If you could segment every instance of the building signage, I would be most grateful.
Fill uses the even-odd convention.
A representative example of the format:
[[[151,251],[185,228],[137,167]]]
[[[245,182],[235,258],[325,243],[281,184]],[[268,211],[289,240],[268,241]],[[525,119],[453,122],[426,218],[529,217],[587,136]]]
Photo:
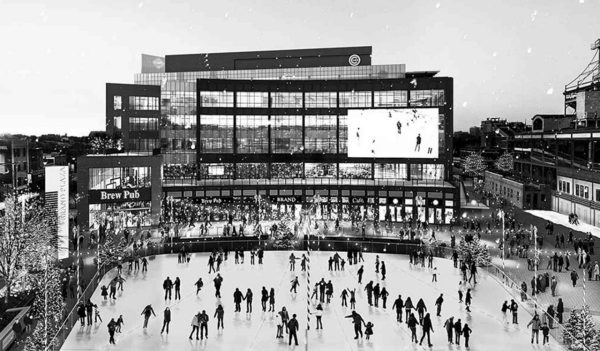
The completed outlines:
[[[69,254],[69,171],[68,166],[49,166],[45,168],[45,179],[46,205],[52,213],[56,213],[56,227],[58,238],[58,259],[63,259],[68,258]]]
[[[365,202],[365,198],[359,197],[351,197],[351,202],[354,204],[364,204]]]
[[[271,202],[282,203],[301,203],[301,199],[300,197],[290,196],[271,196],[270,199]]]
[[[351,66],[357,66],[360,64],[361,60],[360,56],[356,54],[353,54],[349,57],[348,61]]]
[[[100,203],[109,203],[130,202],[147,201],[151,201],[151,188],[133,188],[131,189],[118,189],[96,190],[89,191],[89,204]]]

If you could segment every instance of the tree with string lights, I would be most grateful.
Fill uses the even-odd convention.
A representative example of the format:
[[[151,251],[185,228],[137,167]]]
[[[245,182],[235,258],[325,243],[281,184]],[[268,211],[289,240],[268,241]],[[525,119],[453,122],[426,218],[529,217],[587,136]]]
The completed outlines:
[[[500,156],[495,162],[494,164],[497,169],[503,172],[511,173],[513,171],[514,161],[513,155],[510,153],[506,152]]]
[[[568,320],[564,325],[563,336],[563,340],[569,351],[596,351],[600,350],[600,336],[596,328],[588,307],[587,305],[578,310],[573,309]]]
[[[482,155],[477,153],[472,153],[465,157],[464,164],[464,173],[473,177],[479,177],[483,176],[483,174],[487,167],[484,159]]]
[[[101,264],[109,264],[116,263],[124,258],[130,254],[130,249],[128,244],[123,234],[113,230],[108,231],[104,240],[99,243],[98,254]]]
[[[457,248],[457,252],[461,260],[467,262],[474,261],[477,266],[489,266],[491,263],[491,258],[487,246],[481,243],[477,237],[475,237],[470,240],[466,240],[466,239],[462,237]]]

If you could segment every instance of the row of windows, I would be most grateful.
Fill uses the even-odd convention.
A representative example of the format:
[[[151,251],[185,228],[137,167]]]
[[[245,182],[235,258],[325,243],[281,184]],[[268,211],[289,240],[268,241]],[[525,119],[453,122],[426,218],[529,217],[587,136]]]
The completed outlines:
[[[129,96],[129,108],[133,110],[159,110],[159,97],[137,96]]]
[[[569,194],[571,193],[570,186],[571,185],[570,182],[566,181],[559,180],[558,183],[558,188],[560,192],[563,192]]]
[[[589,186],[579,185],[581,184],[576,184],[575,187],[575,196],[580,197],[585,199],[589,199]]]
[[[158,118],[135,117],[131,117],[129,120],[129,131],[154,131],[158,130]]]
[[[155,149],[160,148],[160,143],[158,139],[134,138],[136,139],[129,139],[127,146],[129,151],[151,152]]]
[[[339,92],[339,107],[343,108],[358,107],[405,107],[409,106],[416,107],[422,107],[441,106],[445,105],[445,99],[444,90],[410,90],[410,103],[409,102],[409,91],[403,90],[392,90],[388,91],[347,91]],[[338,92],[304,92],[305,108],[338,108]],[[200,91],[201,107],[234,107],[234,96],[232,91]],[[270,92],[271,108],[303,108],[303,92]],[[269,92],[237,92],[237,108],[269,108]]]
[[[151,187],[151,171],[150,167],[117,167],[113,168],[89,168],[89,189],[95,190],[106,189],[121,189],[126,188]]]
[[[407,164],[387,163],[375,164],[365,163],[256,163],[204,163],[197,166],[183,165],[166,165],[162,168],[166,179],[185,178],[194,178],[198,176],[203,179],[211,178],[242,179],[269,179],[269,165],[270,167],[270,178],[277,179],[310,178],[351,179],[387,179],[408,180]],[[444,166],[440,164],[410,164],[410,179],[415,180],[443,180]]]

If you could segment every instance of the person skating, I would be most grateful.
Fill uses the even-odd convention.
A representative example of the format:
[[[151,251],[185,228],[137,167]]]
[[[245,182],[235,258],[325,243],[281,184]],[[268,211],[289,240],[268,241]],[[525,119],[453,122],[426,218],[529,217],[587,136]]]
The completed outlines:
[[[112,344],[116,344],[115,341],[114,337],[116,329],[116,323],[114,320],[114,318],[112,318],[108,325],[107,324],[109,335],[109,343]]]
[[[305,254],[302,255],[301,264],[301,271],[306,271],[306,266],[307,258]]]
[[[104,284],[101,288],[101,295],[106,302],[108,295],[108,289]]]
[[[109,284],[110,289],[109,298],[114,299],[116,299],[117,281],[116,279],[112,279],[110,283]]]
[[[518,324],[518,305],[512,298],[510,308],[512,315],[512,323],[514,324]]]
[[[198,337],[199,332],[200,320],[199,322],[200,313],[194,315],[191,322],[192,330],[189,336],[190,341],[191,340],[195,330],[196,333],[196,340],[199,340],[199,335]]]
[[[405,318],[407,324],[408,322],[408,320],[411,313],[411,310],[414,309],[414,306],[410,297],[408,297],[405,302],[404,304],[405,312]]]
[[[543,336],[543,345],[545,345],[547,343],[549,343],[549,333],[550,329],[547,323],[543,323],[542,327],[541,328]]]
[[[292,285],[290,291],[291,292],[297,293],[297,288],[299,285],[299,281],[297,275],[291,282]]]
[[[330,279],[326,285],[326,299],[327,303],[330,303],[333,293],[333,285]]]
[[[294,254],[295,253],[291,253],[289,257],[290,269],[290,271],[295,271],[295,262],[297,259]]]
[[[319,284],[319,300],[322,304],[323,303],[325,299],[326,285],[327,285],[323,277],[320,282],[319,280],[318,286]]]
[[[246,305],[247,309],[246,313],[252,313],[252,309],[253,293],[250,288],[248,288],[246,294],[243,298],[245,301],[246,299]]]
[[[379,255],[376,255],[375,264],[375,273],[378,274],[379,272],[380,262]]]
[[[563,322],[563,317],[564,307],[563,303],[562,298],[559,298],[557,305],[556,312],[557,318],[559,323],[562,324]]]
[[[345,288],[343,291],[342,289],[341,297],[342,303],[342,307],[347,307],[347,300],[348,292]]]
[[[299,324],[296,318],[296,314],[293,314],[292,319],[291,318],[287,324],[289,333],[289,344],[290,346],[292,342],[292,338],[293,338],[296,346],[298,345],[297,332],[299,328]]]
[[[387,272],[386,268],[385,263],[384,261],[381,261],[381,265],[380,270],[382,276],[382,280],[385,280],[386,272]]]
[[[372,298],[373,296],[373,281],[371,281],[365,286],[364,290],[367,291],[367,296],[368,302],[370,306],[373,306]]]
[[[402,322],[402,317],[404,305],[401,295],[398,295],[398,297],[394,302],[392,308],[393,310],[395,307],[396,311],[396,314],[397,322]]]
[[[430,347],[434,346],[431,344],[430,337],[430,333],[434,332],[433,327],[432,329],[432,324],[429,313],[427,313],[423,319],[422,324],[421,322],[422,328],[422,336],[419,345],[422,345],[422,341],[424,340],[425,336],[427,336],[428,346]]]
[[[275,304],[275,293],[274,288],[272,288],[270,289],[269,298],[269,312],[274,312],[275,310],[274,306]]]
[[[436,301],[435,299],[435,304],[437,308],[437,314],[436,314],[438,317],[442,315],[442,305],[444,302],[444,294],[440,294]]]
[[[465,306],[467,311],[470,312],[471,312],[470,308],[472,301],[471,289],[467,289],[467,291],[465,297]]]
[[[126,281],[120,274],[115,278],[118,283],[118,290],[123,291],[123,283]]]
[[[94,323],[97,323],[98,321],[98,319],[101,323],[103,322],[97,305],[94,305]]]
[[[98,308],[97,307],[97,305],[93,303],[92,303],[90,299],[89,298],[86,304],[85,304],[87,320],[87,324],[88,326],[92,325],[92,318],[94,314],[94,307]]]
[[[147,257],[143,257],[141,261],[142,263],[142,273],[147,272],[148,260],[145,258]]]
[[[527,327],[531,326],[532,330],[531,341],[532,345],[535,337],[535,339],[537,344],[539,344],[539,330],[541,326],[541,324],[537,313],[536,311],[532,319],[527,325]]]
[[[266,312],[266,308],[267,302],[269,298],[269,293],[265,287],[263,285],[261,292],[261,303],[262,311],[265,312]]]
[[[281,318],[281,323],[285,329],[286,333],[288,333],[288,328],[289,314],[285,307],[282,307],[282,310],[279,312],[278,313]]]
[[[222,305],[220,303],[215,310],[214,318],[218,319],[217,320],[217,331],[219,328],[224,329],[223,319],[224,315],[224,309]]]
[[[196,283],[193,284],[196,286],[197,290],[196,291],[196,296],[197,296],[203,286],[204,285],[201,277],[200,277]]]
[[[221,273],[217,273],[217,275],[214,279],[215,295],[215,297],[220,298],[221,298],[220,290],[223,280],[223,279],[220,274]]]
[[[80,303],[77,308],[77,314],[80,320],[81,325],[82,327],[85,326],[86,308],[84,304],[82,303]]]
[[[359,335],[360,335],[361,339],[363,337],[362,326],[362,325],[366,325],[362,317],[356,311],[352,311],[351,315],[345,316],[345,318],[352,318],[352,322],[354,326],[354,329],[355,335],[354,339],[358,339]]]
[[[166,302],[167,298],[170,300],[171,300],[172,293],[173,283],[169,277],[168,277],[164,280],[163,284],[163,288],[165,292],[164,298]]]
[[[243,299],[243,295],[239,288],[236,288],[233,295],[235,307],[235,312],[241,312],[241,303]]]
[[[422,140],[420,134],[420,132],[416,138],[416,143],[414,151],[416,152],[420,152],[421,140]]]
[[[156,316],[156,315],[151,305],[147,305],[143,310],[141,314],[142,315],[144,316],[144,321],[143,328],[147,328],[147,326],[149,319],[151,316],[152,315]]]
[[[417,337],[417,326],[419,323],[416,318],[414,313],[411,313],[409,316],[407,312],[406,321],[407,326],[408,324],[408,329],[410,329],[411,338],[411,342],[414,342],[415,344],[419,342],[419,340]]]
[[[380,296],[382,300],[382,304],[384,309],[386,309],[386,306],[387,298],[389,295],[389,293],[385,287],[383,287],[380,293]]]
[[[364,267],[362,264],[361,266],[358,270],[357,272],[358,278],[358,283],[361,284],[362,282],[362,278],[364,271]]]
[[[116,331],[117,333],[121,333],[121,329],[124,324],[124,320],[122,315],[120,315],[116,322]]]
[[[444,323],[444,328],[446,328],[446,333],[448,336],[448,341],[451,345],[453,343],[452,340],[452,336],[454,329],[454,317],[449,317]]]
[[[454,324],[455,340],[456,345],[460,345],[460,336],[462,333],[462,325],[460,317]]]
[[[578,279],[578,274],[576,270],[572,270],[570,274],[570,277],[572,281],[572,286],[575,287]]]
[[[206,314],[205,310],[203,310],[198,319],[199,320],[200,328],[200,337],[202,341],[204,338],[208,338],[208,329],[207,325],[209,320],[209,316]]]
[[[310,313],[315,315],[316,317],[316,330],[323,329],[322,322],[323,309],[321,304],[318,304],[316,307],[314,312],[310,312]]]
[[[167,335],[169,332],[169,327],[171,319],[171,312],[169,308],[170,307],[166,307],[163,314],[163,325],[161,330],[161,334],[166,330]]]
[[[467,323],[465,323],[462,329],[462,333],[465,340],[465,347],[468,348],[469,348],[469,339],[472,332],[472,330]]]
[[[356,290],[355,288],[351,290],[349,289],[347,289],[350,294],[350,307],[351,309],[355,309],[356,298],[355,297]]]
[[[175,292],[175,300],[179,299],[180,301],[181,299],[180,289],[181,287],[181,281],[179,277],[176,277],[174,284]]]
[[[427,312],[427,309],[423,299],[422,298],[417,302],[416,309],[419,317],[419,321],[422,325],[425,312]]]
[[[370,336],[373,335],[373,330],[374,324],[370,322],[368,322],[365,326],[365,330],[366,340],[370,340]]]

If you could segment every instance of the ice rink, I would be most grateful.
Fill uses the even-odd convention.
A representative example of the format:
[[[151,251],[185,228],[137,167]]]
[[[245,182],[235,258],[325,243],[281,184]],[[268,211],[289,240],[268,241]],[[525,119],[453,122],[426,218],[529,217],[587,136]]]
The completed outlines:
[[[248,251],[244,264],[234,264],[232,252],[222,266],[220,272],[224,279],[221,291],[222,300],[216,299],[212,280],[215,274],[208,274],[208,253],[193,253],[190,263],[178,264],[177,255],[158,256],[149,262],[149,272],[127,274],[127,266],[124,267],[125,287],[114,302],[104,301],[98,288],[92,301],[98,305],[104,322],[84,327],[75,326],[61,350],[206,350],[217,351],[304,349],[307,342],[304,332],[306,324],[306,277],[297,261],[296,272],[290,272],[288,263],[289,251],[272,252],[266,251],[263,265],[251,265]],[[405,300],[409,295],[415,304],[422,296],[432,317],[434,332],[432,336],[433,350],[454,350],[467,349],[462,345],[448,345],[443,323],[450,315],[467,322],[473,331],[470,341],[470,350],[501,350],[558,349],[557,343],[551,339],[551,345],[542,347],[541,332],[539,345],[530,345],[530,329],[525,328],[531,317],[521,306],[518,325],[508,324],[503,320],[500,308],[503,301],[511,297],[494,278],[481,271],[477,285],[472,288],[473,299],[472,312],[466,312],[463,304],[458,304],[459,271],[453,268],[450,260],[434,259],[434,266],[438,268],[438,283],[431,283],[431,270],[409,265],[408,256],[380,254],[380,259],[386,263],[388,275],[383,282],[375,272],[375,254],[364,254],[365,261],[355,265],[346,264],[345,271],[328,272],[327,260],[334,252],[311,252],[311,285],[322,278],[333,281],[334,297],[331,304],[324,304],[323,330],[315,330],[315,317],[311,317],[311,328],[308,335],[308,349],[313,350],[419,350],[428,348],[410,342],[410,332],[404,323],[397,323],[391,307],[398,294]],[[277,313],[262,312],[260,298],[262,286],[276,289],[276,312],[285,306],[289,312],[297,314],[300,323],[299,346],[288,346],[287,334],[281,339],[276,339]],[[372,340],[354,340],[353,323],[343,317],[350,314],[351,310],[341,306],[340,294],[343,288],[357,288],[357,311],[366,321],[374,324]],[[386,309],[369,307],[363,285],[371,280],[386,287],[390,294]],[[208,338],[202,341],[188,340],[192,316],[205,309],[210,316]],[[250,287],[254,293],[253,314],[245,314],[245,301],[242,305],[242,313],[234,313],[233,292],[237,286],[243,293]],[[182,282],[182,299],[165,302],[162,283],[168,275],[173,281],[178,276]],[[109,345],[106,323],[122,314],[124,318],[122,333],[116,335],[116,345]],[[169,335],[160,333],[163,311],[167,305],[173,310]],[[224,331],[216,331],[215,307],[220,303],[225,307]],[[157,316],[151,318],[147,329],[142,328],[143,318],[140,314],[147,304],[152,304]],[[441,317],[436,317],[434,302],[441,293],[445,294]],[[290,293],[291,281],[296,275],[300,278],[300,286],[297,294]],[[362,263],[366,267],[362,285],[358,285],[356,272]],[[194,284],[199,277],[203,277],[204,287],[197,297]],[[111,272],[104,277],[102,284],[107,284],[116,272]],[[421,337],[421,329],[418,325],[417,332]],[[296,251],[296,256],[301,256],[302,252]],[[346,252],[339,252],[343,258]]]

